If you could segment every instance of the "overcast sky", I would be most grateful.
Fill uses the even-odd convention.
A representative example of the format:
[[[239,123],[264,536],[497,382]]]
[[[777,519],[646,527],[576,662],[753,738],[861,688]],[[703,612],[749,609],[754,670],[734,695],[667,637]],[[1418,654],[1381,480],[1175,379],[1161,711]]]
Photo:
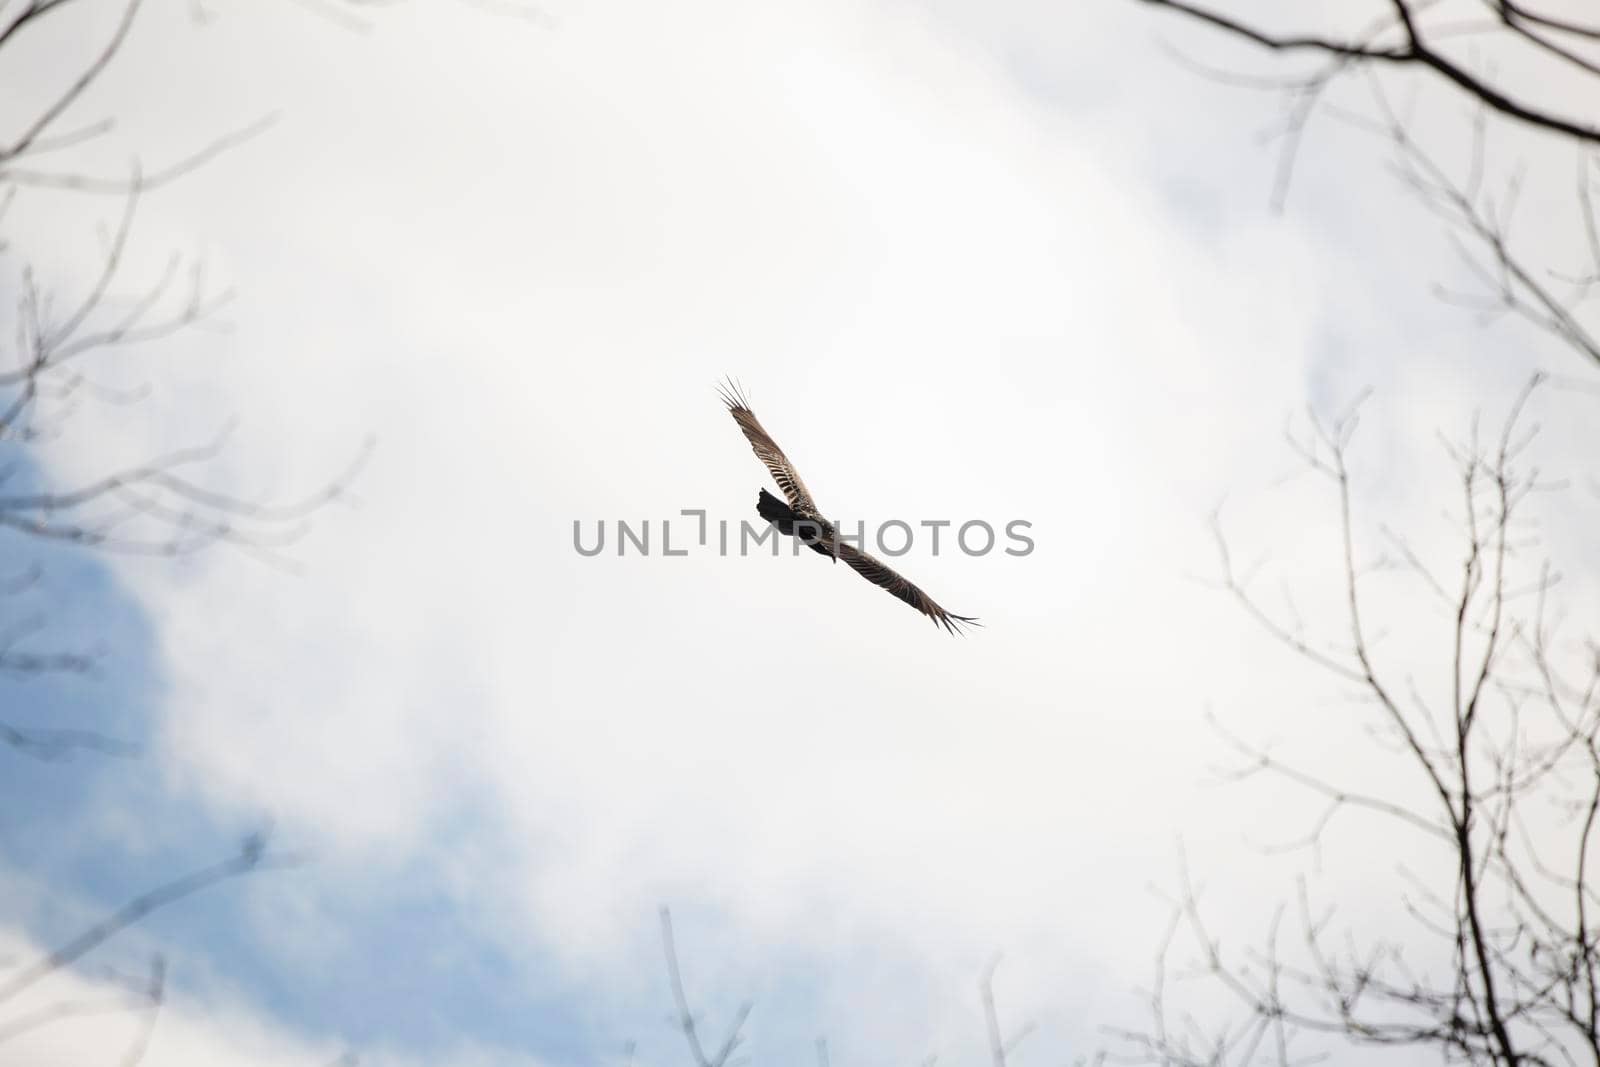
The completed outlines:
[[[87,431],[35,452],[38,478],[66,482],[117,454],[181,447],[239,421],[208,482],[250,498],[287,498],[318,486],[376,437],[352,502],[321,511],[291,574],[226,549],[180,563],[51,553],[46,591],[57,633],[95,635],[108,657],[98,676],[8,684],[0,698],[24,722],[81,722],[144,741],[144,758],[43,765],[0,751],[0,957],[26,957],[137,890],[216,857],[270,819],[276,844],[314,861],[224,886],[162,915],[39,995],[43,1003],[163,951],[175,986],[148,1062],[161,1065],[322,1064],[349,1048],[371,1063],[543,1064],[688,1061],[671,1021],[656,909],[672,906],[690,990],[715,1030],[748,998],[751,1062],[809,1064],[823,1035],[837,1065],[971,1058],[984,1043],[976,981],[997,952],[1003,1017],[1039,1024],[1016,1062],[1057,1063],[1096,1048],[1102,1025],[1137,1020],[1183,843],[1227,931],[1253,934],[1309,856],[1261,860],[1252,844],[1303,827],[1317,810],[1269,783],[1218,789],[1213,769],[1228,759],[1204,717],[1379,780],[1348,697],[1273,644],[1219,591],[1207,517],[1217,505],[1242,558],[1268,557],[1264,589],[1293,584],[1307,618],[1336,604],[1333,501],[1283,442],[1285,421],[1335,413],[1372,388],[1353,456],[1368,533],[1389,522],[1425,551],[1448,552],[1448,465],[1436,435],[1498,417],[1535,368],[1593,381],[1576,357],[1514,321],[1486,326],[1428,291],[1460,271],[1439,225],[1415,212],[1371,139],[1326,121],[1308,132],[1285,210],[1272,211],[1279,100],[1201,77],[1175,51],[1227,67],[1252,57],[1134,3],[547,3],[533,20],[438,0],[375,10],[358,33],[298,5],[215,1],[201,24],[186,3],[151,3],[79,117],[119,116],[117,135],[89,165],[158,164],[270,112],[271,130],[143,203],[134,266],[193,251],[236,293],[225,333],[194,333],[138,357],[155,394],[139,408],[85,408]],[[811,556],[578,556],[572,523],[660,522],[690,508],[737,524],[769,480],[712,390],[734,374],[825,508],[845,520],[1031,522],[1032,554],[971,557],[919,541],[896,565],[944,605],[985,625],[953,640],[857,577]],[[10,268],[25,259],[63,291],[88,284],[97,233],[118,203],[26,191],[8,219]],[[115,12],[105,3],[41,28],[38,49],[0,66],[0,93],[20,100],[105,39]],[[1386,923],[1395,840],[1349,838],[1322,871],[1356,920]],[[113,1014],[48,1027],[13,1045],[21,1063],[78,1063],[122,1045],[137,1019]],[[1539,400],[1558,474],[1592,452],[1592,395],[1557,387]],[[1397,589],[1386,656],[1426,679],[1447,631]],[[1583,547],[1595,508],[1582,496],[1548,523],[1553,551]],[[1573,589],[1594,588],[1568,552]]]

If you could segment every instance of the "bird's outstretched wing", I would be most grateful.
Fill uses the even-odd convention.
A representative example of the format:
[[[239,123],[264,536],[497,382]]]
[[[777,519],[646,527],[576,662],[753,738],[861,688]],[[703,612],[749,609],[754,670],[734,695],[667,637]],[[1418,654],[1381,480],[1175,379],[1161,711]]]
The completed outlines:
[[[757,420],[741,390],[734,382],[730,381],[718,387],[719,394],[760,460],[767,468],[792,508],[803,515],[817,515],[821,513],[798,473],[779,447]]]
[[[859,574],[928,617],[936,624],[953,634],[963,632],[962,626],[982,626],[976,618],[959,616],[949,613],[913,584],[881,561],[845,542],[840,542],[836,545],[838,557]]]

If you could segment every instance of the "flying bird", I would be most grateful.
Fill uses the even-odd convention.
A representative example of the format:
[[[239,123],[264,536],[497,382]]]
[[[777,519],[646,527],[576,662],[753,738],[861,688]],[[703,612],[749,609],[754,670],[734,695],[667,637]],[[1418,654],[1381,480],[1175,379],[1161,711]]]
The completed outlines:
[[[860,575],[900,599],[952,634],[962,632],[962,626],[981,626],[977,619],[949,613],[921,590],[878,559],[846,542],[822,513],[795,468],[758,421],[741,389],[731,381],[718,386],[718,393],[755,452],[781,490],[785,500],[778,499],[763,488],[758,493],[757,513],[785,535],[795,537],[818,553],[847,564]]]

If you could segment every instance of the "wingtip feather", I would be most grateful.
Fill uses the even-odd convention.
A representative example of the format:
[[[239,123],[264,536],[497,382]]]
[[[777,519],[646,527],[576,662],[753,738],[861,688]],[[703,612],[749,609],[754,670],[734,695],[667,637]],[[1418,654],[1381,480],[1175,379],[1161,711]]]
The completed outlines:
[[[749,406],[747,396],[740,382],[731,376],[726,376],[715,387],[718,394],[730,411],[749,410]]]

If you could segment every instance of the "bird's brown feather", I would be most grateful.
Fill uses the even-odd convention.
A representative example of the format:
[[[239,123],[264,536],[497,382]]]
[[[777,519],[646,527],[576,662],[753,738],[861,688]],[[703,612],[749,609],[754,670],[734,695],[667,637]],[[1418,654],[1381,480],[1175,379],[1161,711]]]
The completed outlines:
[[[774,440],[764,429],[754,415],[741,391],[733,383],[718,388],[723,400],[758,457],[767,468],[792,508],[801,515],[820,515],[821,513],[797,471]]]
[[[763,491],[757,512],[779,527],[780,531],[793,533],[800,521],[821,520],[821,513],[795,468],[756,418],[740,388],[731,381],[719,387],[721,397],[758,457],[767,468],[788,501],[789,511]],[[952,634],[962,632],[964,626],[981,626],[977,619],[949,613],[912,583],[875,557],[838,539],[831,526],[824,523],[821,539],[806,542],[815,550],[843,561],[857,573],[915,609]]]
[[[976,618],[959,616],[948,612],[915,585],[878,559],[848,543],[840,542],[837,546],[838,558],[866,579],[914,608],[951,633],[960,633],[963,626],[982,626]]]

